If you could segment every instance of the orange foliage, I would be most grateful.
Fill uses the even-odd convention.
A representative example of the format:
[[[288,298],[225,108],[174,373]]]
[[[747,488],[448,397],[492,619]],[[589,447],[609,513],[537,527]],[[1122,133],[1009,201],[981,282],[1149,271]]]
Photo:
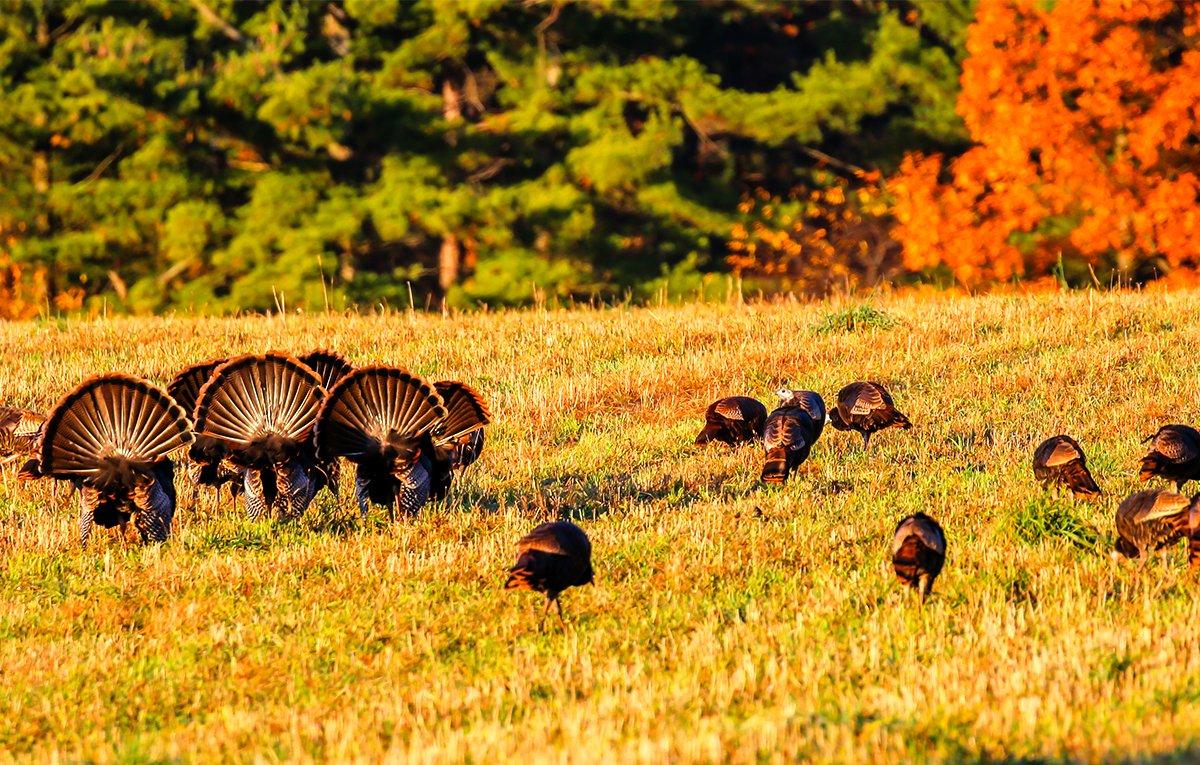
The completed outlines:
[[[875,285],[896,266],[899,246],[891,236],[884,191],[877,177],[863,177],[863,186],[852,189],[839,180],[816,190],[796,189],[787,200],[774,197],[762,189],[742,200],[739,208],[747,222],[734,226],[729,239],[727,261],[738,275],[749,273],[782,277],[794,288],[813,293],[822,293],[847,283],[864,286]]]
[[[45,305],[49,292],[49,287],[45,267],[31,270],[12,262],[8,256],[0,251],[0,319],[15,320],[32,318],[38,315]]]
[[[903,242],[905,266],[916,271],[944,264],[965,285],[1017,275],[1045,273],[1061,254],[1128,270],[1144,265],[1163,271],[1200,266],[1200,133],[1200,4],[1156,0],[1088,1],[980,0],[976,20],[970,28],[958,110],[977,145],[945,166],[941,157],[910,155],[887,187],[895,197],[896,236]]]

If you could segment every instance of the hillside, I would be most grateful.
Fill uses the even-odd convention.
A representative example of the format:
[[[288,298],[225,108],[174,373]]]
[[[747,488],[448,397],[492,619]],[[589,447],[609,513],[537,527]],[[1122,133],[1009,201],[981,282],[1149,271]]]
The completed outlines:
[[[124,370],[163,382],[190,361],[241,351],[334,347],[357,362],[386,361],[432,377],[465,379],[485,393],[495,415],[487,448],[445,504],[392,527],[379,513],[361,530],[344,475],[341,503],[325,494],[297,525],[252,524],[207,493],[193,504],[183,481],[173,540],[143,549],[100,532],[85,552],[77,546],[74,497],[18,483],[10,466],[0,479],[0,750],[18,759],[120,761],[365,759],[583,761],[907,760],[1193,758],[1200,754],[1200,601],[1182,549],[1142,567],[1110,561],[1113,509],[1135,485],[1141,439],[1166,422],[1200,422],[1197,292],[874,299],[879,314],[838,303],[428,315],[312,316],[202,320],[183,318],[1,324],[0,402],[46,408],[85,375]],[[854,378],[883,380],[917,427],[879,435],[866,455],[853,436],[828,429],[799,475],[782,489],[759,486],[760,451],[693,447],[705,405],[720,394],[745,393],[774,404],[770,392],[784,383],[832,395]],[[500,590],[518,538],[545,517],[579,518],[595,545],[597,585],[564,594],[569,631],[537,630],[538,597]],[[887,558],[894,523],[916,509],[938,517],[950,538],[947,567],[924,611],[894,581]],[[1043,494],[1029,471],[1032,448],[1058,431],[1078,437],[1107,496],[1091,504]]]

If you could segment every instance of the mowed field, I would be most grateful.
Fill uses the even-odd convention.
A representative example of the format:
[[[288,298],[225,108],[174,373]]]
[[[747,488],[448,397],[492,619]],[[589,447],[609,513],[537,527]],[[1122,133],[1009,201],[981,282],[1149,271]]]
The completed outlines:
[[[1167,422],[1200,422],[1200,292],[872,299],[895,326],[848,303],[825,303],[493,314],[141,319],[0,325],[0,402],[45,409],[89,373],[123,370],[164,383],[186,363],[236,352],[331,347],[357,362],[391,362],[433,379],[464,379],[485,394],[495,415],[483,457],[457,481],[449,500],[393,526],[379,510],[361,527],[345,470],[340,502],[324,493],[297,524],[252,523],[207,491],[194,504],[182,476],[173,539],[163,546],[140,547],[99,529],[87,551],[78,548],[75,496],[47,485],[21,485],[9,465],[0,482],[0,759],[135,762],[164,760],[673,761],[948,761],[1006,759],[1188,761],[1200,756],[1200,580],[1180,545],[1166,561],[1119,565],[1110,560],[1113,510],[1136,482],[1141,439]],[[855,378],[884,381],[916,428],[880,434],[865,454],[857,436],[826,429],[811,458],[784,488],[760,486],[761,450],[692,446],[706,404],[722,395],[749,393],[773,406],[777,387],[814,388],[827,399]],[[539,629],[540,597],[501,589],[519,537],[544,519],[574,518],[593,539],[597,584],[564,594],[569,629]],[[949,539],[947,565],[925,609],[894,581],[888,556],[897,519],[920,509],[940,520]],[[1079,438],[1106,496],[1091,504],[1044,493],[1030,474],[1032,449],[1060,431]]]

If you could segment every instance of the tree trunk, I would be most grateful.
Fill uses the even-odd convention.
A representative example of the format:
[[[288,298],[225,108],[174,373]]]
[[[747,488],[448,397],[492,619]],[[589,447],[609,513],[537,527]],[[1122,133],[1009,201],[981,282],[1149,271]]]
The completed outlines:
[[[439,285],[444,295],[458,281],[461,263],[461,249],[457,237],[453,234],[448,234],[443,238],[439,253]]]

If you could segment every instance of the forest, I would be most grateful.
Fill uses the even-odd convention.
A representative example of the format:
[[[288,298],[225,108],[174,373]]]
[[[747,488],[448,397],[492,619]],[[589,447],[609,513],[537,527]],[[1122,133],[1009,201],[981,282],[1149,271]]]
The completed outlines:
[[[946,0],[942,2],[835,2],[608,0],[553,2],[349,0],[251,3],[228,0],[6,0],[0,3],[0,317],[25,318],[54,313],[432,308],[701,297],[739,290],[819,295],[891,284],[976,290],[1021,283],[1071,286],[1192,282],[1200,264],[1200,133],[1200,5],[1158,0]]]

